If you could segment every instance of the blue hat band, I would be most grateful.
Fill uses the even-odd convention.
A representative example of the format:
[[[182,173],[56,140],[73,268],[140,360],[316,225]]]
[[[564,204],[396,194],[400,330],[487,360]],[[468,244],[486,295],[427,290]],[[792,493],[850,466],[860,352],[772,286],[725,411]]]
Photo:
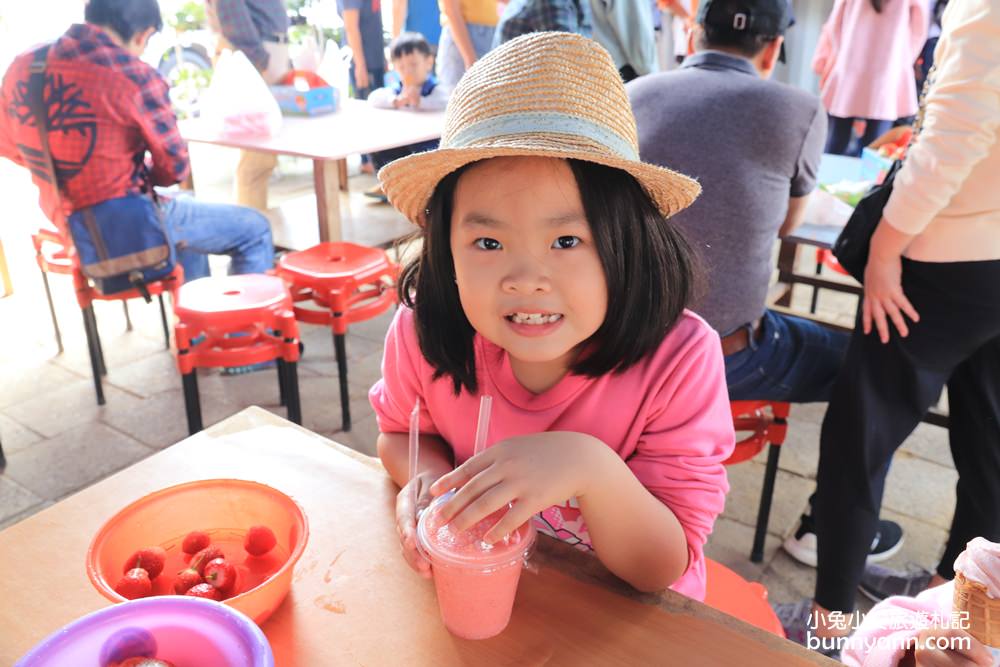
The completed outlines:
[[[534,134],[539,133],[571,135],[581,137],[605,146],[622,159],[635,161],[639,159],[637,150],[631,143],[607,127],[581,117],[557,112],[525,112],[507,114],[478,121],[465,127],[442,143],[442,148],[466,148],[483,140],[512,135]]]

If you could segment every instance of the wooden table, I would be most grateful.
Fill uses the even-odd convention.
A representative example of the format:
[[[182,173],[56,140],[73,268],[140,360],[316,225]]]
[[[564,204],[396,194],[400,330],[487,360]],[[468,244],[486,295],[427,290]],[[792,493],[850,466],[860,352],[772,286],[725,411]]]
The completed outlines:
[[[202,121],[196,119],[179,122],[181,134],[188,141],[312,159],[320,241],[342,240],[339,192],[342,186],[346,188],[346,158],[351,155],[374,152],[440,138],[444,124],[444,112],[374,109],[364,101],[348,99],[336,113],[313,117],[284,117],[281,131],[277,136],[269,138],[229,138],[220,136]]]
[[[646,665],[651,664],[760,666],[834,664],[817,654],[672,592],[661,595],[640,595],[607,573],[596,559],[548,538],[542,539],[533,559],[538,571],[524,574],[510,627],[498,637],[478,642],[454,638],[440,624],[433,584],[413,574],[402,559],[392,517],[396,488],[378,462],[276,417],[260,408],[250,408],[0,532],[0,664],[9,665],[43,637],[79,616],[109,604],[89,583],[84,570],[85,549],[103,521],[128,503],[159,488],[192,480],[219,477],[249,478],[284,490],[303,506],[310,520],[310,541],[295,571],[292,593],[263,628],[272,645],[278,666],[379,665],[531,665],[554,664]]]

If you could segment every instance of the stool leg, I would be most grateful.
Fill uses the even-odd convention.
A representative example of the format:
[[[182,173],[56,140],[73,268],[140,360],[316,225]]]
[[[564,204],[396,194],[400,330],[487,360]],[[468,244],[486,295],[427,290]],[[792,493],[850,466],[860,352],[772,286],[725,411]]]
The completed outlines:
[[[300,399],[297,372],[297,362],[284,362],[284,382],[288,419],[294,423],[301,426],[302,422]]]
[[[60,330],[54,307],[53,301],[47,276],[47,272],[40,268],[49,308],[54,330],[58,350],[58,354],[62,354],[64,351]]]
[[[819,286],[813,286],[810,308],[810,313],[815,314],[817,308],[818,300],[818,294]],[[815,275],[820,276],[822,272],[822,263],[817,261]]]
[[[186,413],[190,435],[194,435],[203,429],[202,415],[201,415],[199,394],[197,382],[196,369],[193,369],[190,373],[182,374],[183,389]]]
[[[342,430],[346,432],[351,430],[351,421],[349,403],[347,375],[346,340],[346,335],[334,333],[334,340],[339,380],[340,394],[342,414]]]
[[[763,552],[772,501],[780,451],[780,446],[772,443],[769,448],[764,478],[752,550],[750,558],[752,562],[760,563],[763,558]]]
[[[101,376],[106,376],[107,374],[106,362],[103,354],[103,347],[99,335],[99,331],[96,319],[96,314],[92,304],[89,309],[93,335],[96,347],[98,363]]]
[[[126,322],[126,331],[130,332],[133,331],[133,325],[130,316],[127,300],[122,300],[123,311]]]
[[[102,377],[100,359],[99,342],[96,336],[96,323],[93,312],[93,305],[81,310],[84,322],[85,332],[87,338],[89,354],[98,405],[104,405],[106,401],[104,396],[101,377]]]
[[[161,319],[164,335],[165,345],[165,349],[170,350],[170,338],[169,327],[165,310],[163,294],[161,292],[158,297]]]
[[[287,394],[286,385],[287,381],[286,376],[286,363],[283,359],[279,358],[277,360],[277,372],[279,387],[279,405],[283,406],[287,406]]]

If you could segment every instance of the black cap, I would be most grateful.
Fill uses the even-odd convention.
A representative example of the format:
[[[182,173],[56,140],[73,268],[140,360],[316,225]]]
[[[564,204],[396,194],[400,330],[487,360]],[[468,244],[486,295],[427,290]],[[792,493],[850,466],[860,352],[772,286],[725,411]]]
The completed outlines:
[[[699,6],[696,20],[700,24],[710,26],[717,30],[773,37],[784,35],[785,31],[795,23],[789,0],[702,0]],[[784,44],[783,44],[779,60],[785,62]]]

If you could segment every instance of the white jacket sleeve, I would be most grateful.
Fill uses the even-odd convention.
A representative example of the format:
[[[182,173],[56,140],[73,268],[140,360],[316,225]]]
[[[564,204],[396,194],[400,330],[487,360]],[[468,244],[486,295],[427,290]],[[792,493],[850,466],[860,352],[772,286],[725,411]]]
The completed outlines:
[[[420,110],[434,111],[445,110],[450,94],[450,90],[439,82],[429,94],[421,97],[419,104]]]
[[[389,87],[383,87],[375,90],[370,93],[367,99],[368,104],[373,107],[390,109],[394,108],[394,102],[396,95]]]
[[[963,0],[951,3],[946,11],[941,39],[935,54],[936,62],[935,78],[926,100],[923,130],[910,148],[904,165],[898,174],[883,216],[893,227],[908,234],[920,234],[951,200],[975,165],[995,149],[1000,129],[1000,4],[995,0]]]

